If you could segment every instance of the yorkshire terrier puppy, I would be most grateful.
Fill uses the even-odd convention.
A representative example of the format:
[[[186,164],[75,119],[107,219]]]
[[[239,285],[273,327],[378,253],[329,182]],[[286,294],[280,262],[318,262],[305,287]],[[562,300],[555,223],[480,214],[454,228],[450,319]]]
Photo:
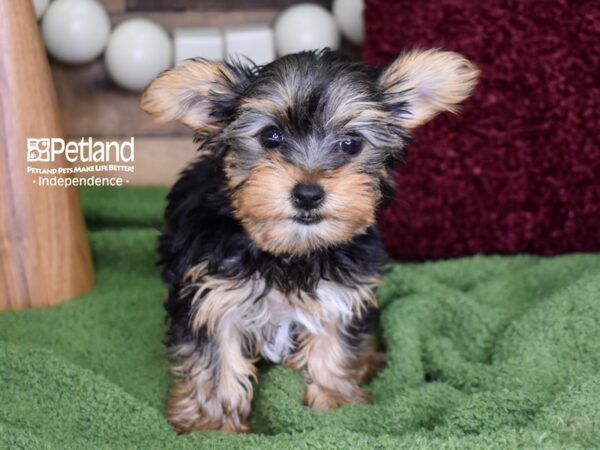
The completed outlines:
[[[164,230],[159,245],[168,295],[165,306],[171,321],[166,343],[174,379],[168,407],[168,419],[178,431],[209,430],[247,431],[257,362],[260,357],[299,370],[306,381],[305,403],[316,410],[330,410],[351,402],[368,403],[369,397],[361,385],[368,381],[385,361],[372,342],[372,321],[377,309],[376,291],[384,258],[376,223],[377,210],[394,192],[390,172],[392,164],[399,159],[412,131],[442,111],[454,111],[473,89],[478,72],[471,63],[456,53],[434,50],[406,52],[381,72],[329,50],[291,54],[264,66],[196,59],[164,72],[147,87],[141,99],[141,108],[163,121],[179,120],[193,129],[201,155],[181,175],[168,196]]]

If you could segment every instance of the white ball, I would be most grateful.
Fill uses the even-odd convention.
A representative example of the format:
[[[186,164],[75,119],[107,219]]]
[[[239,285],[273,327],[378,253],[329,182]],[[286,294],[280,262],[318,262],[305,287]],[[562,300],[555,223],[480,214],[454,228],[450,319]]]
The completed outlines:
[[[90,62],[99,56],[105,48],[110,32],[111,26],[109,17],[106,11],[98,1],[92,0],[56,0],[49,5],[42,21],[42,32],[47,49],[52,56],[66,63],[79,64]]]
[[[337,23],[341,30],[343,35],[351,42],[357,45],[361,45],[364,37],[364,23],[363,18],[364,4],[364,0],[334,0],[332,10]]]
[[[33,0],[33,2],[34,10],[38,19],[40,19],[43,15],[47,8],[49,3],[49,0]]]
[[[132,19],[118,25],[114,30],[110,38],[105,55],[105,62],[110,76],[117,84],[126,89],[134,91],[140,91],[161,72],[171,67],[173,58],[173,45],[169,34],[159,25],[149,20],[143,19]]]
[[[278,54],[282,56],[287,54],[299,52],[305,50],[312,50],[327,47],[338,49],[340,41],[340,36],[334,18],[324,7],[314,4],[304,3],[287,8],[277,19],[274,28],[275,43]]]

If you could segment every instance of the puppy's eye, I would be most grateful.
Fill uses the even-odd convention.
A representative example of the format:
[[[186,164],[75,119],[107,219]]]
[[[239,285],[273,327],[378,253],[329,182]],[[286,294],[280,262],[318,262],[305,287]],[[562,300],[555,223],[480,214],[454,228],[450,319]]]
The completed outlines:
[[[347,138],[342,140],[337,143],[338,148],[349,155],[355,155],[360,152],[362,148],[362,144],[361,140],[354,138]]]
[[[278,129],[274,127],[269,127],[262,131],[260,136],[261,142],[264,147],[269,149],[278,147],[283,141],[283,133]]]

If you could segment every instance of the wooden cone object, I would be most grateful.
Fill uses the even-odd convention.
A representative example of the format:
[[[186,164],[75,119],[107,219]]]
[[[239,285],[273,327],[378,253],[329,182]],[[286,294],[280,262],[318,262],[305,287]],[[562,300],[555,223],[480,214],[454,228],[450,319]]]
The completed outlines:
[[[76,189],[56,186],[39,187],[36,183],[37,175],[27,174],[27,138],[39,138],[64,137],[49,67],[31,0],[0,0],[0,310],[10,310],[49,306],[61,303],[88,291],[94,284],[93,266],[83,218]],[[54,162],[36,163],[36,167],[49,168],[69,167],[68,161],[61,157]]]

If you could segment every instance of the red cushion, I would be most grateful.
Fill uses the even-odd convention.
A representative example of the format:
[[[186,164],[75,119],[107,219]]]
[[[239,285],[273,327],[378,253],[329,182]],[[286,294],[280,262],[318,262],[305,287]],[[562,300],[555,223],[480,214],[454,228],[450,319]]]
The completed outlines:
[[[438,47],[459,52],[476,63],[483,73],[474,96],[466,101],[460,115],[442,115],[415,132],[417,142],[408,149],[408,165],[398,168],[397,178],[398,194],[391,206],[382,213],[381,224],[385,244],[392,257],[405,260],[437,259],[480,253],[533,253],[549,255],[575,251],[596,251],[600,250],[600,18],[600,9],[595,1],[541,1],[519,0],[489,2],[477,0],[366,0],[366,39],[363,53],[368,62],[380,67],[390,62],[402,49]]]

